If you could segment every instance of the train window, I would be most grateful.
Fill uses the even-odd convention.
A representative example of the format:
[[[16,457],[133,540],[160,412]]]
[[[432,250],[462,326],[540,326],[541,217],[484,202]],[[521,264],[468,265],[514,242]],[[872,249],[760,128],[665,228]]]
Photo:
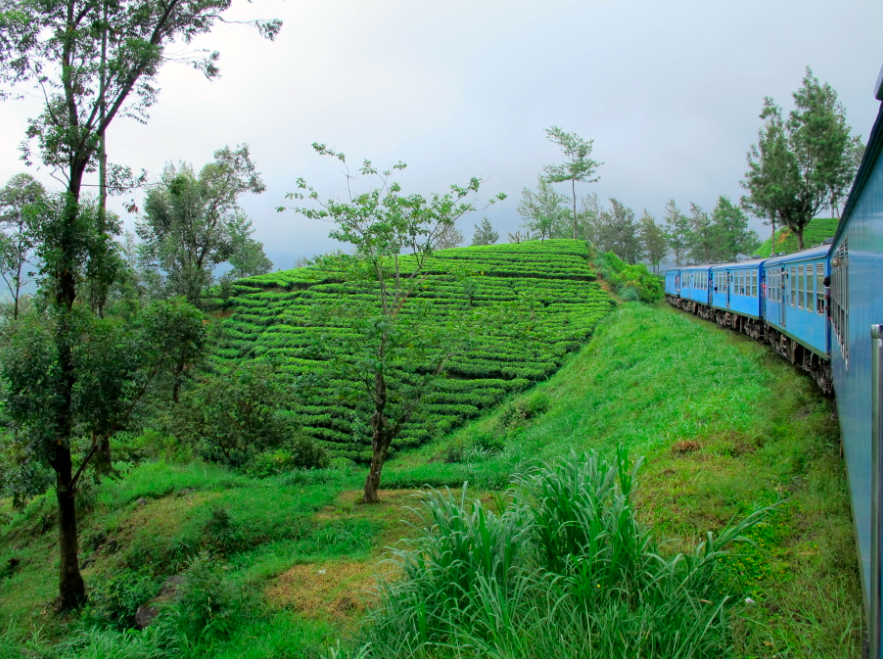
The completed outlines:
[[[804,277],[804,267],[802,266],[798,266],[797,273],[797,308],[802,309],[804,308],[804,287],[805,282]]]
[[[815,307],[814,300],[815,297],[814,292],[814,266],[811,264],[806,267],[806,300],[805,307],[807,311],[813,311]]]
[[[757,297],[758,293],[758,273],[755,271],[753,271],[751,276],[752,278],[752,293],[751,293],[753,297]]]
[[[824,263],[817,263],[815,268],[816,290],[816,309],[817,313],[824,315],[825,311],[825,298],[824,275]]]
[[[796,306],[797,290],[797,279],[796,268],[792,266],[790,269],[791,291],[791,307]]]

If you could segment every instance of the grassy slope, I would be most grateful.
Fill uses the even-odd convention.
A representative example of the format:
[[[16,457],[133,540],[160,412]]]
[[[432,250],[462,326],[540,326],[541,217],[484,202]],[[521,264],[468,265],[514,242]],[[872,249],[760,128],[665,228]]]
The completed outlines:
[[[771,524],[755,532],[756,545],[726,565],[736,591],[758,602],[743,607],[750,622],[736,622],[735,657],[859,657],[860,598],[847,496],[830,402],[819,396],[811,382],[759,344],[670,309],[627,304],[605,322],[592,342],[552,377],[513,402],[545,394],[553,404],[547,413],[520,426],[500,428],[506,405],[447,436],[389,463],[384,486],[412,487],[425,482],[455,485],[467,479],[485,491],[503,484],[512,473],[528,468],[534,458],[552,459],[571,450],[610,450],[620,442],[648,460],[640,476],[640,506],[644,519],[664,535],[691,539],[761,505],[785,499]],[[95,511],[84,521],[84,546],[97,546],[85,553],[90,588],[126,564],[137,568],[149,559],[160,574],[173,573],[181,556],[211,542],[204,531],[210,505],[227,507],[250,548],[229,558],[229,580],[246,585],[268,604],[261,616],[238,630],[233,640],[215,647],[209,657],[300,656],[350,627],[361,611],[353,592],[369,584],[382,547],[409,532],[400,522],[408,492],[388,493],[381,507],[369,508],[353,504],[363,474],[359,470],[305,474],[257,482],[198,465],[175,467],[154,464],[141,466],[123,481],[101,485],[94,497]],[[0,565],[13,555],[24,559],[22,569],[0,582],[0,622],[10,619],[27,628],[31,622],[47,624],[45,634],[65,634],[47,612],[54,583],[54,555],[50,505],[37,501],[2,532]],[[505,448],[500,453],[467,448],[488,435],[503,439]],[[440,459],[453,447],[467,447],[464,461],[449,464]]]
[[[821,244],[824,239],[831,237],[835,234],[839,220],[835,218],[814,218],[807,226],[804,231],[804,243],[807,248]],[[797,238],[788,228],[776,230],[776,241],[775,252],[793,253],[797,251]],[[769,257],[772,250],[772,239],[768,238],[761,245],[755,253],[763,257]]]

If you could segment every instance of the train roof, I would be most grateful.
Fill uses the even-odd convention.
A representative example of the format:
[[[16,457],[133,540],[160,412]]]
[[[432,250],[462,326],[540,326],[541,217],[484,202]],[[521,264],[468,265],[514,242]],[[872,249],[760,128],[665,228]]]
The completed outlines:
[[[749,268],[758,267],[766,260],[764,259],[750,259],[745,261],[715,264],[710,267],[713,269]]]
[[[821,245],[823,246],[814,247],[790,254],[776,257],[772,257],[766,260],[767,264],[772,265],[794,261],[808,260],[826,256],[830,250],[831,245]]]
[[[883,147],[883,103],[881,103],[876,120],[873,126],[858,170],[851,190],[844,207],[833,242],[837,245],[850,220],[851,214],[861,195],[863,189],[873,173]],[[882,67],[875,86],[875,96],[877,100],[883,101],[883,69]]]

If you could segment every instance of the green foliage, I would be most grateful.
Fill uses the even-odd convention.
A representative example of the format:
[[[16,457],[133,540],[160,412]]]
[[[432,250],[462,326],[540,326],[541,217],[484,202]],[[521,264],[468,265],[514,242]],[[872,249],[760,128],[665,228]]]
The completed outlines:
[[[244,466],[257,455],[265,451],[283,447],[295,439],[297,427],[280,409],[288,396],[283,381],[277,378],[277,370],[272,364],[256,363],[243,365],[229,372],[206,376],[203,380],[186,392],[181,401],[170,413],[167,432],[173,434],[183,443],[193,446],[204,459],[234,467]],[[307,449],[302,443],[297,455],[320,463],[322,452],[312,448]]]
[[[851,136],[843,105],[837,99],[837,94],[826,82],[823,86],[807,67],[802,87],[792,94],[796,106],[785,119],[781,108],[767,96],[760,118],[765,121],[759,131],[757,143],[751,145],[748,155],[749,168],[741,184],[748,193],[742,204],[760,217],[773,218],[796,234],[799,250],[804,248],[803,230],[826,204],[836,210],[852,183],[863,149],[860,138]]]
[[[522,189],[522,197],[518,207],[518,212],[524,222],[522,226],[526,228],[528,235],[533,235],[542,240],[549,238],[566,237],[569,232],[571,221],[570,214],[565,205],[567,197],[555,191],[551,184],[547,179],[540,175],[538,179],[537,191],[535,192],[527,188]]]
[[[585,140],[575,133],[568,133],[558,126],[553,126],[545,130],[547,138],[562,149],[566,161],[559,165],[549,165],[544,167],[545,179],[552,183],[557,183],[570,181],[572,195],[571,238],[575,239],[579,238],[579,218],[577,214],[575,184],[577,182],[593,183],[598,181],[600,177],[593,177],[598,167],[602,164],[590,158],[593,147],[593,140]]]
[[[403,426],[397,447],[415,447],[466,422],[506,397],[553,373],[590,335],[612,306],[609,296],[597,285],[585,243],[561,240],[447,250],[434,254],[426,263],[430,274],[415,294],[415,301],[432,304],[430,315],[406,305],[400,313],[403,323],[422,318],[424,332],[463,337],[459,325],[476,328],[469,340],[469,349],[451,355],[444,365],[449,377],[436,379],[423,401],[422,410]],[[380,303],[377,285],[351,276],[345,258],[338,257],[304,268],[237,281],[231,304],[234,314],[225,322],[217,358],[221,364],[235,364],[250,360],[275,360],[281,372],[297,384],[303,394],[285,403],[304,435],[313,438],[334,456],[363,462],[368,460],[370,410],[345,394],[354,386],[361,386],[352,373],[343,378],[339,367],[332,367],[328,357],[334,354],[360,356],[366,348],[355,345],[362,334],[354,329],[353,310]],[[401,375],[410,378],[409,371],[425,372],[436,360],[428,349],[425,362],[403,359]],[[401,268],[413,267],[403,257]]]
[[[596,262],[596,267],[603,278],[609,282],[624,301],[640,301],[650,303],[662,299],[664,295],[664,284],[662,278],[649,272],[644,264],[629,265],[612,252],[608,252],[599,257]]]
[[[482,218],[481,224],[474,225],[475,229],[473,236],[472,243],[473,246],[493,245],[499,241],[499,234],[493,227],[487,218]]]
[[[386,582],[381,589],[381,604],[370,616],[361,651],[365,657],[430,656],[486,656],[494,651],[510,657],[600,657],[623,656],[718,657],[728,648],[727,600],[715,571],[729,545],[743,540],[743,534],[762,520],[764,512],[754,513],[738,524],[713,535],[684,553],[664,555],[657,540],[636,521],[632,497],[634,474],[621,450],[612,465],[595,454],[570,457],[553,466],[543,465],[521,481],[522,490],[511,490],[498,499],[498,512],[488,510],[480,500],[468,500],[465,486],[459,496],[436,491],[428,493],[420,513],[421,536],[393,552],[394,560],[404,578]]]
[[[806,246],[820,245],[825,239],[833,237],[836,232],[839,220],[835,218],[815,218],[804,228],[804,241]],[[791,230],[784,228],[776,231],[775,246],[774,249],[772,239],[765,240],[755,252],[762,257],[770,257],[773,252],[777,254],[781,252],[788,254],[798,251],[798,245],[796,236]]]
[[[188,164],[177,168],[169,164],[163,173],[161,184],[150,189],[146,198],[144,219],[136,224],[136,230],[142,241],[139,246],[139,256],[144,278],[150,283],[153,295],[158,297],[183,296],[193,305],[203,304],[206,290],[216,282],[214,271],[220,264],[229,263],[233,270],[222,279],[222,284],[228,284],[233,279],[270,272],[273,266],[264,254],[262,244],[252,238],[253,229],[239,203],[239,197],[248,192],[259,194],[266,189],[250,157],[248,146],[243,144],[235,151],[227,147],[215,152],[215,161],[203,167],[198,176]]]
[[[243,603],[240,595],[223,577],[223,566],[206,554],[202,554],[190,561],[184,572],[184,578],[173,613],[178,628],[192,643],[208,639],[226,638],[234,627]]]
[[[36,207],[46,195],[44,187],[31,176],[27,174],[19,174],[12,177],[0,192],[0,275],[13,301],[13,320],[18,317],[22,287],[26,285],[33,277],[32,269],[36,269],[33,261],[36,236],[35,217]]]
[[[84,614],[85,618],[94,623],[122,630],[134,628],[136,624],[135,615],[139,607],[157,595],[160,589],[160,584],[155,576],[143,567],[137,570],[123,569],[100,583],[91,595],[89,608]]]
[[[286,445],[286,447],[258,454],[254,456],[244,469],[245,473],[251,476],[261,478],[278,475],[298,469],[324,469],[332,465],[327,451],[311,438],[303,436],[297,436]]]

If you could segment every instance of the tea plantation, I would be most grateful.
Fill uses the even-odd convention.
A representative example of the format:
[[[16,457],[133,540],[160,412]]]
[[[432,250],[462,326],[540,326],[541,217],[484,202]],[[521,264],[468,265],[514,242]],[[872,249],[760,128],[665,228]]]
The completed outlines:
[[[480,331],[474,332],[468,349],[454,355],[447,364],[446,375],[426,397],[420,414],[409,421],[393,448],[415,447],[474,418],[512,392],[520,391],[556,372],[569,352],[575,352],[592,334],[599,322],[613,307],[612,299],[597,282],[586,243],[574,240],[551,241],[450,249],[435,253],[429,263],[430,275],[416,297],[432,305],[431,323],[449,324],[465,314],[484,313]],[[377,299],[376,283],[350,278],[333,262],[238,280],[229,304],[232,314],[223,324],[223,339],[215,358],[224,366],[251,360],[273,360],[292,381],[310,376],[314,384],[307,393],[292,397],[290,412],[305,433],[338,457],[363,463],[371,457],[366,414],[353,401],[340,399],[340,385],[329,372],[329,361],[318,339],[351,331],[321,311],[350,302],[371,302]]]

